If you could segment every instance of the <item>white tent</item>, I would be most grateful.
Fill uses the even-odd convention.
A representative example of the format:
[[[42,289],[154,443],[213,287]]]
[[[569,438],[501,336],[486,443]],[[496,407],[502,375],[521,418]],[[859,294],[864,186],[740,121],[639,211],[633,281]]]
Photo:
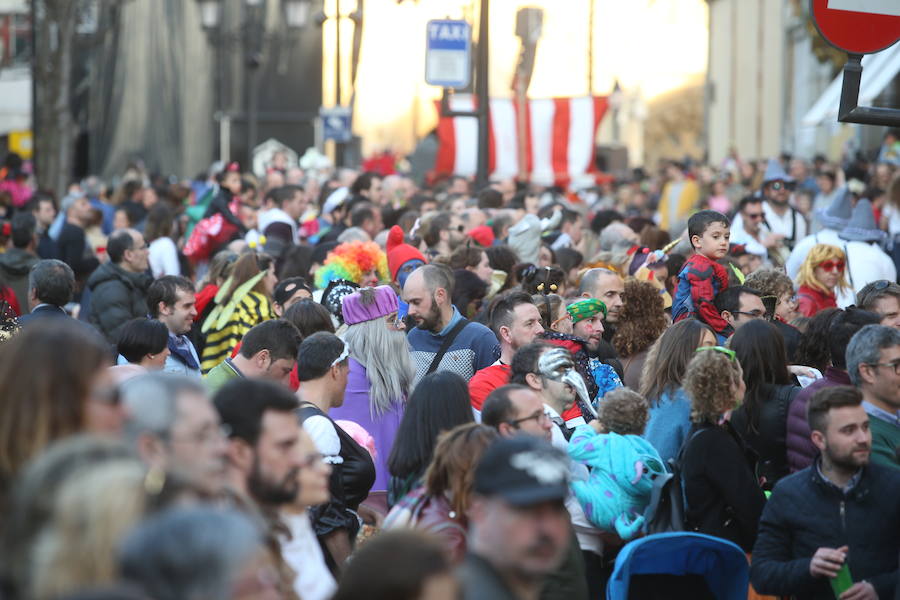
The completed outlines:
[[[858,104],[860,106],[870,106],[900,72],[900,44],[896,44],[881,52],[864,56],[862,62],[863,69]],[[804,116],[801,124],[806,127],[815,127],[827,120],[835,120],[838,115],[843,77],[842,72],[829,85],[820,97]]]

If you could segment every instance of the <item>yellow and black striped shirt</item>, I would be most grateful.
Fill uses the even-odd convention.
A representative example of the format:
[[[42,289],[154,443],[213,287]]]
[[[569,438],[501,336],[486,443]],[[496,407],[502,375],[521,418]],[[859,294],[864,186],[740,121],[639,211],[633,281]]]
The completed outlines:
[[[201,369],[204,374],[230,356],[234,348],[252,327],[264,321],[276,318],[271,306],[270,300],[266,296],[251,290],[238,303],[228,322],[221,329],[210,329],[207,335],[206,345],[203,350],[201,360]]]

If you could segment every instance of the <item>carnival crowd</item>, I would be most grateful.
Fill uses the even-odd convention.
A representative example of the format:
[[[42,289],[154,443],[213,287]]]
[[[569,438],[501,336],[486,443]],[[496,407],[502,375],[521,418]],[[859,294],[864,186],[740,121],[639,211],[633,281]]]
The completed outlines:
[[[10,154],[0,175],[0,597],[15,599],[387,599],[774,598],[899,599],[900,504],[900,139],[891,131],[877,154],[836,163],[785,156],[751,162],[734,155],[718,166],[674,162],[577,190],[497,180],[480,189],[460,175],[418,182],[385,159],[357,170],[274,156],[263,174],[220,163],[190,181],[179,181],[133,166],[113,183],[91,177],[71,185],[63,198],[33,187],[25,162]]]

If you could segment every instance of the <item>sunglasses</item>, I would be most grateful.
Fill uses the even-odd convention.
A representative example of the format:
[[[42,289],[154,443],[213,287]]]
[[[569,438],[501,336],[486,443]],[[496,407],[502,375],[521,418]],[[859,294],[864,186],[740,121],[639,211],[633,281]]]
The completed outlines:
[[[842,260],[836,260],[832,259],[823,262],[818,265],[821,268],[826,271],[843,271],[845,267],[845,262]]]
[[[752,220],[760,220],[764,217],[763,213],[749,213],[744,215],[746,218]]]
[[[716,345],[718,346],[708,346],[698,347],[694,352],[709,351],[715,351],[728,356],[731,361],[736,361],[736,355],[735,351],[725,347]]]

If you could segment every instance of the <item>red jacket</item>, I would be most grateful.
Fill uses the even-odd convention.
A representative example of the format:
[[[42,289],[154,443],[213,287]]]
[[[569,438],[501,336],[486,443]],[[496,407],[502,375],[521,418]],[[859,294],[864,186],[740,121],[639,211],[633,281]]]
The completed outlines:
[[[820,311],[829,308],[837,308],[835,295],[832,293],[821,292],[816,289],[802,284],[798,289],[798,309],[800,313],[807,317],[811,317]]]
[[[511,368],[507,365],[499,364],[501,365],[492,365],[478,371],[469,382],[469,394],[472,407],[477,411],[481,411],[484,401],[492,391],[508,383],[511,375]]]

